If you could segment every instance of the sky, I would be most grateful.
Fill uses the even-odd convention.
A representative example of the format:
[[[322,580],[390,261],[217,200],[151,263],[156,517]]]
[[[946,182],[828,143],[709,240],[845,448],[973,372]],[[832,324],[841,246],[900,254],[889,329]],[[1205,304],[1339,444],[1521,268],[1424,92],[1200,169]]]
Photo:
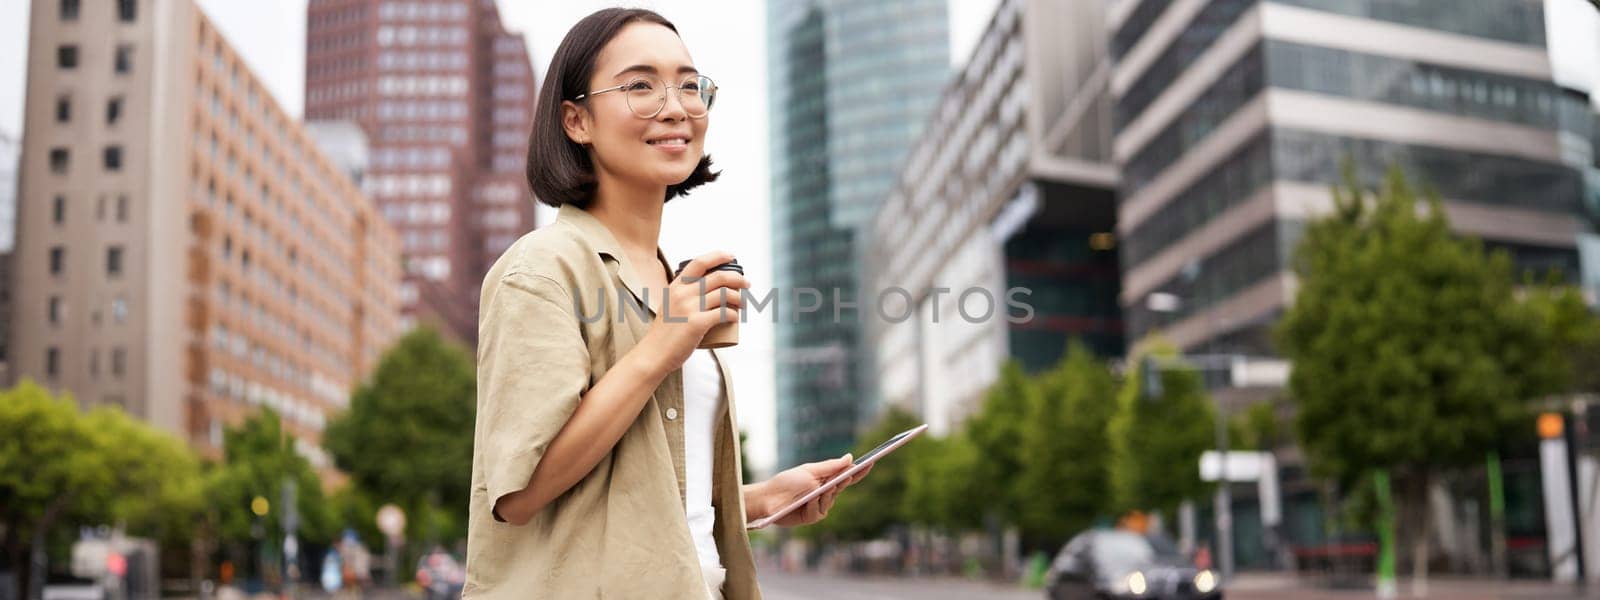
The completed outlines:
[[[559,41],[571,25],[595,9],[616,5],[652,7],[675,23],[699,70],[716,80],[720,91],[704,146],[722,172],[721,179],[667,204],[660,246],[673,262],[713,250],[733,251],[757,290],[770,286],[771,254],[768,218],[769,192],[764,1],[754,0],[567,0],[561,1],[499,0],[506,28],[526,34],[536,75],[541,77]],[[291,116],[303,114],[305,0],[199,0],[200,5]],[[769,314],[741,326],[741,344],[724,354],[731,359],[740,424],[749,434],[748,455],[757,473],[768,473],[776,459],[772,326]],[[1557,82],[1589,90],[1600,76],[1600,18],[1586,0],[1546,0],[1546,19]],[[0,1],[0,133],[20,138],[29,0]],[[950,0],[951,66],[965,62],[999,0]],[[541,224],[554,216],[541,206]]]

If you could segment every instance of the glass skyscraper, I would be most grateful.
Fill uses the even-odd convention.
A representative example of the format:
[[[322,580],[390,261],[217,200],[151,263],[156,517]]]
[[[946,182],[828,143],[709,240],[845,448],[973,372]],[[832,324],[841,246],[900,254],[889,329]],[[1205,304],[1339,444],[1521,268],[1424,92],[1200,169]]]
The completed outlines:
[[[868,3],[837,0],[768,1],[774,279],[779,309],[776,329],[778,458],[780,467],[845,453],[852,444],[858,423],[874,412],[866,373],[861,369],[860,328],[856,310],[841,304],[858,301],[858,229],[891,191],[898,169],[929,116],[950,73],[947,0],[888,0]]]

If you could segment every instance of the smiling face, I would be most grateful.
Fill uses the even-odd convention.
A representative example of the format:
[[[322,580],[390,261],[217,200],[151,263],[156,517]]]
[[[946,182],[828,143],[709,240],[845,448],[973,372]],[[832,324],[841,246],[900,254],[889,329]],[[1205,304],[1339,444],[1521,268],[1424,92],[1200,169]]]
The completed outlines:
[[[563,103],[563,126],[569,139],[587,146],[599,181],[613,179],[640,186],[668,186],[683,182],[693,173],[703,155],[703,142],[708,120],[706,116],[691,118],[684,109],[677,89],[669,90],[665,106],[652,118],[640,118],[629,108],[627,88]],[[651,75],[675,85],[696,72],[687,50],[678,35],[666,27],[650,22],[636,22],[625,26],[600,51],[587,91],[603,90],[626,84],[643,75]]]

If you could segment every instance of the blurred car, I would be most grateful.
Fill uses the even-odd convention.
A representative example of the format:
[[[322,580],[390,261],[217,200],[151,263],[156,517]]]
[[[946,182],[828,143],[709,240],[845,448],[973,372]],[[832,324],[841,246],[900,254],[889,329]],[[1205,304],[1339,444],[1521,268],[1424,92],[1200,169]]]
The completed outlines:
[[[1218,575],[1213,570],[1197,568],[1166,540],[1122,530],[1098,529],[1082,533],[1070,540],[1055,558],[1046,575],[1046,594],[1051,600],[1104,599],[1197,600],[1220,600],[1223,596]]]
[[[454,557],[441,549],[436,549],[419,559],[415,582],[422,587],[426,600],[451,600],[460,598],[465,580],[465,570]]]

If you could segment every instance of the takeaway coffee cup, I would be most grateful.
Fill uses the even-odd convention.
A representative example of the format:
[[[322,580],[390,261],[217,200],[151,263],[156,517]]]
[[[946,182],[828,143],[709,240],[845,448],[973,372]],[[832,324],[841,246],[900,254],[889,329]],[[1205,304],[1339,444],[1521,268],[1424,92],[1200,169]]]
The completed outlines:
[[[737,312],[730,308],[722,313],[724,321],[714,326],[708,330],[698,347],[703,349],[720,348],[732,346],[738,344],[738,319]],[[709,269],[706,274],[717,271],[731,271],[743,274],[744,270],[735,259]],[[690,260],[680,261],[675,278],[679,275]],[[726,293],[738,293],[737,290],[725,290]]]

